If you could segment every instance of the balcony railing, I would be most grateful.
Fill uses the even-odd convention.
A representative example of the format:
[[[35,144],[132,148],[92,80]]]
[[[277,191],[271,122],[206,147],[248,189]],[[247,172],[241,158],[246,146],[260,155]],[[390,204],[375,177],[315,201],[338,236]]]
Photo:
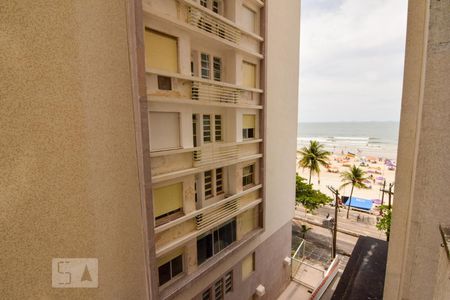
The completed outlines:
[[[241,32],[240,30],[205,12],[195,7],[189,5],[185,8],[187,8],[187,23],[200,29],[236,44],[240,44],[239,43],[241,36]]]
[[[196,225],[198,231],[216,222],[220,219],[227,219],[231,215],[239,210],[239,203],[238,199],[234,199],[221,205],[213,210],[200,214],[196,216]]]
[[[201,82],[193,81],[192,84],[192,100],[202,101],[209,102],[214,102],[235,104],[239,102],[241,95],[243,91],[239,89],[235,88],[222,86],[213,84],[209,84]]]
[[[211,144],[202,146],[200,150],[195,150],[193,153],[193,166],[197,167],[214,162],[219,162],[224,160],[228,160],[237,159],[239,156],[239,147],[236,145],[229,145]]]

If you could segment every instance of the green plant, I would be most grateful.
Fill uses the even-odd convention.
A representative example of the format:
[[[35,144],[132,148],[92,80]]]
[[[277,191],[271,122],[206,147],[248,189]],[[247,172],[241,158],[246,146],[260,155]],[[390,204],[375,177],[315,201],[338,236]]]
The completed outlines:
[[[331,198],[317,190],[314,190],[311,184],[304,183],[307,180],[297,175],[296,176],[296,202],[303,205],[307,211],[311,212],[323,205],[331,202],[333,198]]]
[[[311,177],[313,173],[317,173],[317,175],[320,175],[320,166],[327,166],[329,163],[329,156],[331,153],[325,150],[323,145],[316,141],[311,141],[308,147],[304,147],[298,152],[301,156],[299,163],[299,167],[304,168],[308,168],[310,172],[309,173],[309,178],[308,183],[311,184]]]
[[[354,188],[358,188],[367,189],[369,188],[364,184],[364,181],[368,179],[366,175],[365,171],[354,165],[353,166],[348,168],[350,169],[341,173],[341,180],[343,183],[340,188],[341,189],[346,186],[351,185],[351,189],[350,196],[348,201],[347,220],[349,217],[349,212],[350,210],[352,197]]]
[[[376,225],[377,229],[381,231],[385,232],[387,240],[389,241],[390,233],[391,222],[392,212],[392,207],[391,209],[386,205],[381,205],[380,208],[379,207],[382,216],[378,221]]]
[[[302,240],[303,239],[307,238],[306,237],[307,232],[311,230],[313,228],[309,227],[305,226],[307,225],[301,225],[301,229],[300,231]]]

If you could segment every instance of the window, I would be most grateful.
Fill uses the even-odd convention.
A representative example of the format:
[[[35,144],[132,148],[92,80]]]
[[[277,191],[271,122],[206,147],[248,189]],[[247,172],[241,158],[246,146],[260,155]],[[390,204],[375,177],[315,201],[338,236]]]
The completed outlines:
[[[209,300],[213,299],[211,297],[211,290],[209,287],[209,289],[202,293],[202,298],[200,299],[205,300]]]
[[[225,275],[224,280],[225,290],[225,294],[226,294],[232,291],[233,284],[233,280],[232,271],[231,271]]]
[[[204,172],[204,178],[205,194],[205,198],[207,199],[212,197],[213,196],[212,185],[212,171],[208,171]]]
[[[254,33],[258,32],[256,30],[256,12],[244,5],[242,7],[241,21],[242,19],[242,27],[247,30],[253,33]]]
[[[208,199],[216,195],[216,196],[223,193],[223,168],[217,168],[217,169],[204,172],[205,197],[205,199]],[[215,191],[212,185],[213,182],[215,182]]]
[[[203,53],[201,53],[201,78],[208,79],[210,79],[210,58],[209,54]]]
[[[255,64],[244,61],[243,62],[243,82],[244,86],[252,88],[256,88],[256,66]]]
[[[157,76],[158,82],[158,89],[161,90],[172,90],[172,82],[170,77],[162,76]]]
[[[199,266],[201,264],[214,255],[215,255],[224,249],[236,240],[236,221],[235,219],[210,232],[206,234],[197,239],[197,262]]]
[[[255,270],[255,253],[253,252],[245,258],[244,259],[242,262],[242,280],[245,280],[250,277],[250,276]]]
[[[183,204],[183,186],[181,182],[179,183],[173,184],[166,186],[153,189],[153,200],[155,220],[159,220],[170,215],[182,212]]]
[[[192,122],[193,138],[193,146],[196,147],[197,147],[197,115],[193,114],[192,117]]]
[[[218,14],[219,14],[220,8],[220,4],[218,0],[213,0],[212,3],[212,11]]]
[[[222,124],[222,119],[221,115],[202,115],[203,140],[204,143],[209,143],[215,141],[223,141]]]
[[[243,139],[250,139],[255,138],[255,115],[243,115]]]
[[[207,8],[208,4],[207,2],[209,1],[206,0],[200,0],[201,7],[202,5],[203,7]]]
[[[163,150],[176,149],[180,148],[180,117],[179,113],[175,112],[150,112],[149,116],[149,120],[150,144],[150,151],[159,151]]]
[[[215,115],[215,141],[222,141],[222,120],[221,115]]]
[[[215,282],[213,286],[208,287],[208,289],[203,292],[201,298],[199,299],[206,300],[220,300],[224,299],[224,295],[231,292],[233,287],[233,283],[232,280],[233,278],[232,271],[230,271],[223,277],[219,279]],[[212,297],[214,294],[214,298]]]
[[[243,187],[248,186],[246,185],[254,184],[254,166],[256,165],[250,165],[243,168],[243,174],[242,183]]]
[[[173,72],[178,72],[178,51],[177,38],[169,35],[152,30],[146,29],[144,34],[145,52],[145,57],[146,67],[151,68]]]
[[[222,66],[221,58],[217,57],[213,57],[213,72],[214,80],[217,81],[221,81],[221,64]]]
[[[216,194],[220,194],[223,193],[223,169],[221,168],[217,168],[215,172],[216,178]]]
[[[161,286],[173,279],[175,277],[183,272],[183,256],[182,249],[181,249],[167,255],[160,259],[158,259],[158,270],[159,286]]]
[[[210,142],[212,141],[211,136],[211,119],[210,115],[203,115],[203,140],[206,144],[206,142]]]
[[[224,296],[223,281],[222,279],[218,281],[214,284],[214,294],[215,300],[222,300]]]
[[[204,79],[212,79],[216,81],[221,81],[222,79],[222,58],[210,55],[211,54],[205,53],[200,53],[200,77]],[[196,74],[195,69],[195,60],[191,60],[194,62],[191,68],[191,70],[192,74]],[[211,64],[212,66],[212,71],[211,68]]]

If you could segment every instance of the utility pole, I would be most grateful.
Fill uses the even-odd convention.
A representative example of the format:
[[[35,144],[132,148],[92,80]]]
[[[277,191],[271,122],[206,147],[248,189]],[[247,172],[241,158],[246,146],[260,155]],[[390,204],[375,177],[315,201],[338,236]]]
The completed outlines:
[[[389,187],[386,191],[385,186],[385,181],[382,189],[379,190],[382,191],[382,202],[381,204],[383,205],[384,194],[387,193],[388,195],[388,209],[391,209],[391,202],[393,194],[394,196],[394,191],[393,193],[392,188],[393,188],[395,183],[389,183]]]
[[[393,196],[394,192],[393,194],[392,189],[394,185],[394,183],[390,183],[389,185],[388,196],[388,208],[390,211],[391,207],[391,196]]]
[[[384,180],[383,184],[383,188],[379,190],[382,191],[382,194],[381,205],[385,204],[384,203],[384,192],[386,185],[386,180]]]
[[[339,200],[339,191],[335,189],[335,188],[331,186],[327,186],[328,189],[334,194],[335,198],[335,210],[333,226],[332,233],[332,257],[333,259],[336,257],[336,253],[337,233],[337,220],[338,216]]]
[[[395,183],[391,183],[390,182],[389,187],[387,191],[384,187],[381,191],[383,192],[383,197],[385,192],[386,193],[388,194],[388,212],[390,213],[392,205],[391,201],[394,194],[393,190],[392,192],[392,188],[393,188]],[[390,233],[390,229],[388,229],[387,234],[387,241],[389,242]],[[381,209],[380,212],[381,214]]]

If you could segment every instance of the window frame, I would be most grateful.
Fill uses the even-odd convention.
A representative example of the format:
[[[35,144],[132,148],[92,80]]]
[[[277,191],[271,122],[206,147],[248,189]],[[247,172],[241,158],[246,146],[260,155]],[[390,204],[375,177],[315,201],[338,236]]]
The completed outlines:
[[[256,137],[256,131],[257,115],[255,114],[243,114],[242,117],[242,139],[244,140],[248,140],[255,139]],[[245,127],[244,122],[245,115],[246,116],[253,116],[254,120],[254,122],[253,127]]]
[[[215,119],[211,117],[215,115],[207,114],[202,114],[202,138],[203,144],[208,144],[214,142],[213,138],[212,125],[212,120]],[[209,120],[209,124],[205,124],[205,119],[207,119]],[[204,133],[208,133],[207,135]],[[205,138],[208,137],[208,139]]]
[[[146,39],[145,35],[148,31],[149,34],[153,34],[157,35],[161,37],[169,38],[175,41],[175,45],[176,61],[175,65],[176,65],[175,70],[168,70],[164,69],[162,70],[178,73],[180,69],[180,55],[179,50],[180,52],[179,46],[180,48],[179,41],[179,37],[168,34],[164,32],[159,31],[149,27],[145,27],[144,32],[144,43]],[[145,58],[145,66],[151,68],[162,69],[151,65],[150,61],[147,61],[147,49],[144,44]]]
[[[221,82],[222,80],[222,66],[223,66],[222,62],[222,58],[217,56],[212,56],[212,63],[213,67],[212,78],[214,81],[218,81]],[[219,76],[216,76],[217,75]]]
[[[224,274],[212,284],[207,288],[200,293],[196,298],[197,300],[197,298],[201,300],[217,300],[217,298],[215,294],[215,288],[218,283],[221,283],[222,287],[222,292],[221,299],[225,299],[226,295],[229,293],[233,292],[234,287],[233,280],[234,278],[232,269]]]
[[[154,192],[159,189],[161,189],[180,184],[181,186],[181,207],[175,210],[170,211],[160,215],[156,216],[156,213],[154,216],[155,226],[159,226],[174,220],[184,215],[184,196],[184,183],[181,181],[177,182],[173,182],[162,186],[158,186],[153,189]],[[154,194],[152,195],[153,201],[155,201]],[[154,203],[154,207],[156,206],[155,202],[152,203]]]
[[[242,60],[242,74],[244,78],[243,77],[244,80],[243,85],[250,88],[258,88],[258,73],[259,67],[258,69],[258,64],[250,61],[244,60]],[[247,79],[245,75],[245,65],[252,67],[252,69],[254,73],[252,74],[253,76],[254,82],[251,83],[253,84],[247,84],[246,81]]]
[[[204,200],[209,200],[213,198],[221,195],[225,193],[224,187],[225,183],[225,177],[224,175],[225,171],[224,167],[219,167],[221,168],[217,168],[209,170],[203,172],[204,196]],[[206,186],[208,183],[211,187],[207,189]],[[211,173],[211,175],[207,175],[206,173]],[[208,177],[210,181],[206,182]],[[210,191],[210,193],[208,192],[206,191]]]
[[[257,29],[258,25],[258,12],[249,6],[243,3],[242,6],[244,11],[246,10],[252,14],[253,23],[252,28],[247,28],[244,26],[242,27],[246,30],[252,33],[257,34],[259,33]]]
[[[242,187],[244,188],[249,187],[255,185],[255,177],[256,163],[255,163],[244,166],[242,169],[243,170],[242,177]],[[251,172],[246,174],[245,171],[246,168],[251,168]],[[252,179],[249,181],[245,179],[250,177]]]
[[[197,56],[198,58],[198,64],[199,69],[198,76],[203,79],[216,81],[221,82],[223,81],[223,65],[224,67],[223,57],[218,55],[199,50],[193,50],[192,53],[194,53],[194,57]],[[196,63],[191,54],[191,61],[193,64],[193,68],[191,67],[191,71],[192,75],[196,75],[195,67]]]
[[[173,89],[172,78],[167,76],[157,75],[157,80],[158,90],[167,91],[172,91]],[[168,83],[168,88],[164,88],[163,84]],[[167,82],[164,82],[164,80],[167,80]]]
[[[222,167],[214,169],[215,189],[215,195],[217,196],[223,194],[224,194],[224,187],[223,189],[224,181],[224,169],[225,168]],[[220,170],[220,172],[217,171]],[[221,176],[220,177],[220,178],[217,177]],[[220,191],[219,189],[220,186]]]
[[[224,133],[223,118],[222,114],[199,114],[201,117],[202,143],[207,144],[219,142],[224,142]]]
[[[214,123],[214,142],[223,142],[223,119],[221,114],[215,114],[213,115]],[[219,129],[218,127],[219,125]]]
[[[163,288],[171,284],[177,279],[184,275],[185,273],[185,257],[184,252],[179,255],[173,258],[167,262],[157,267],[158,269],[158,286],[159,288]],[[165,264],[169,264],[170,279],[161,284],[160,277],[160,269],[161,267],[167,265]],[[181,271],[175,274],[173,274],[173,261],[174,261],[179,258],[181,259]]]
[[[220,225],[205,233],[197,238],[197,266],[199,266],[207,261],[224,250],[237,241],[237,222],[235,217],[230,220]],[[220,244],[221,240],[220,234],[220,230],[224,229],[227,226],[231,226],[231,239],[228,244],[224,245]],[[206,245],[211,245],[211,249],[205,249],[206,256],[205,256],[204,260],[200,262],[199,255],[200,251],[198,251],[199,242],[206,238],[211,239],[208,244],[208,240],[204,240]],[[217,241],[214,239],[217,234]],[[211,253],[210,257],[207,253]],[[216,250],[216,244],[218,245]]]
[[[200,53],[200,77],[203,79],[211,79],[211,56],[209,53],[201,52]],[[204,71],[206,72],[204,76]]]

